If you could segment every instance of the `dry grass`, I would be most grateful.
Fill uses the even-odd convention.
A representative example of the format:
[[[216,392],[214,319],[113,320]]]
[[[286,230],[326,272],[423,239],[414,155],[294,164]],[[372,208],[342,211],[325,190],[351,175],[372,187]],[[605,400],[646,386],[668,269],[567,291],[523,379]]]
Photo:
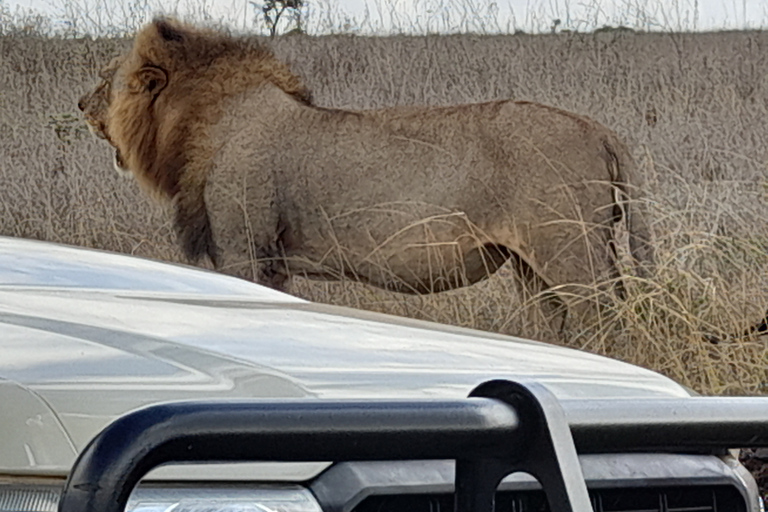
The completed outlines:
[[[518,36],[446,36],[373,38],[342,36],[316,38],[290,37],[275,40],[275,48],[312,87],[316,102],[325,106],[363,108],[410,104],[452,104],[510,97],[545,102],[592,116],[617,131],[628,141],[646,178],[659,262],[651,277],[630,281],[628,299],[603,310],[598,322],[569,325],[567,344],[653,368],[701,392],[711,394],[752,394],[768,392],[768,343],[760,339],[732,340],[715,345],[702,340],[703,334],[721,335],[740,331],[761,317],[768,303],[768,208],[766,204],[768,119],[768,33],[754,32],[710,34],[638,34],[609,32],[596,35]],[[101,248],[181,262],[165,212],[151,202],[131,183],[112,172],[108,148],[88,136],[75,108],[77,99],[93,82],[97,68],[124,45],[124,41],[50,40],[0,37],[0,233]],[[292,292],[311,299],[560,342],[536,304],[538,297],[518,293],[514,273],[504,267],[495,277],[469,288],[430,296],[408,296],[385,292],[351,282],[319,283],[295,278]]]

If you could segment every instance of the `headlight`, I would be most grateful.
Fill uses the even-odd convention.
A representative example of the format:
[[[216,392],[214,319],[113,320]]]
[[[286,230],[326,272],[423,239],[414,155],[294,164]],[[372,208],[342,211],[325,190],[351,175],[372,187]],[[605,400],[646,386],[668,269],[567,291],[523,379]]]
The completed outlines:
[[[62,487],[47,485],[17,485],[0,483],[0,512],[56,512],[60,493]]]
[[[296,485],[274,485],[252,486],[217,485],[203,486],[190,484],[174,486],[147,484],[135,488],[127,505],[126,512],[323,512],[308,489]],[[6,483],[0,481],[0,512],[56,512],[62,486]]]

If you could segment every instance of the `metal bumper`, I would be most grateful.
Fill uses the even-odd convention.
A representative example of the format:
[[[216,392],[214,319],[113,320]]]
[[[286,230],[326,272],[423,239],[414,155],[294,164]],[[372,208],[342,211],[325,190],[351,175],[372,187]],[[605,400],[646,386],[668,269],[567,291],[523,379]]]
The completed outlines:
[[[286,400],[260,401],[193,401],[155,405],[128,414],[113,422],[91,441],[76,461],[59,503],[59,512],[122,512],[133,488],[144,474],[156,466],[170,462],[422,460],[455,459],[455,510],[461,512],[493,512],[495,491],[503,478],[514,472],[527,472],[540,481],[552,510],[567,512],[592,511],[577,453],[662,452],[681,453],[722,453],[726,448],[768,446],[768,398],[692,398],[688,399],[568,401],[561,403],[544,387],[535,383],[523,384],[497,380],[481,384],[464,400],[363,401]]]

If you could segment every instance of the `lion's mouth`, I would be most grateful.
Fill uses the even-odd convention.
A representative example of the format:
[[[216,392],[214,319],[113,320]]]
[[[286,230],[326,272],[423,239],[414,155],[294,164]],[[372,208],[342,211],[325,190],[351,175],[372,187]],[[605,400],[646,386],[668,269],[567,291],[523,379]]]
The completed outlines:
[[[95,136],[100,139],[109,141],[106,130],[105,124],[101,122],[89,119],[86,119],[86,124],[91,134]]]
[[[119,150],[120,149],[115,148],[114,153],[113,164],[115,169],[119,174],[124,175],[131,175],[130,171],[126,165]]]

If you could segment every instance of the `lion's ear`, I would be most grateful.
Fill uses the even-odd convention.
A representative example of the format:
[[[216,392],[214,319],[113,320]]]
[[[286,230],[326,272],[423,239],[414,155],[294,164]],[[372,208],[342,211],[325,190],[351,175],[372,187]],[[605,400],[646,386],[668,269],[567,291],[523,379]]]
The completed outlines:
[[[141,85],[142,89],[149,93],[154,98],[167,86],[167,73],[161,68],[153,66],[144,66],[138,71],[137,78]]]
[[[158,33],[165,41],[184,42],[184,35],[181,30],[165,19],[156,19],[154,23]]]

